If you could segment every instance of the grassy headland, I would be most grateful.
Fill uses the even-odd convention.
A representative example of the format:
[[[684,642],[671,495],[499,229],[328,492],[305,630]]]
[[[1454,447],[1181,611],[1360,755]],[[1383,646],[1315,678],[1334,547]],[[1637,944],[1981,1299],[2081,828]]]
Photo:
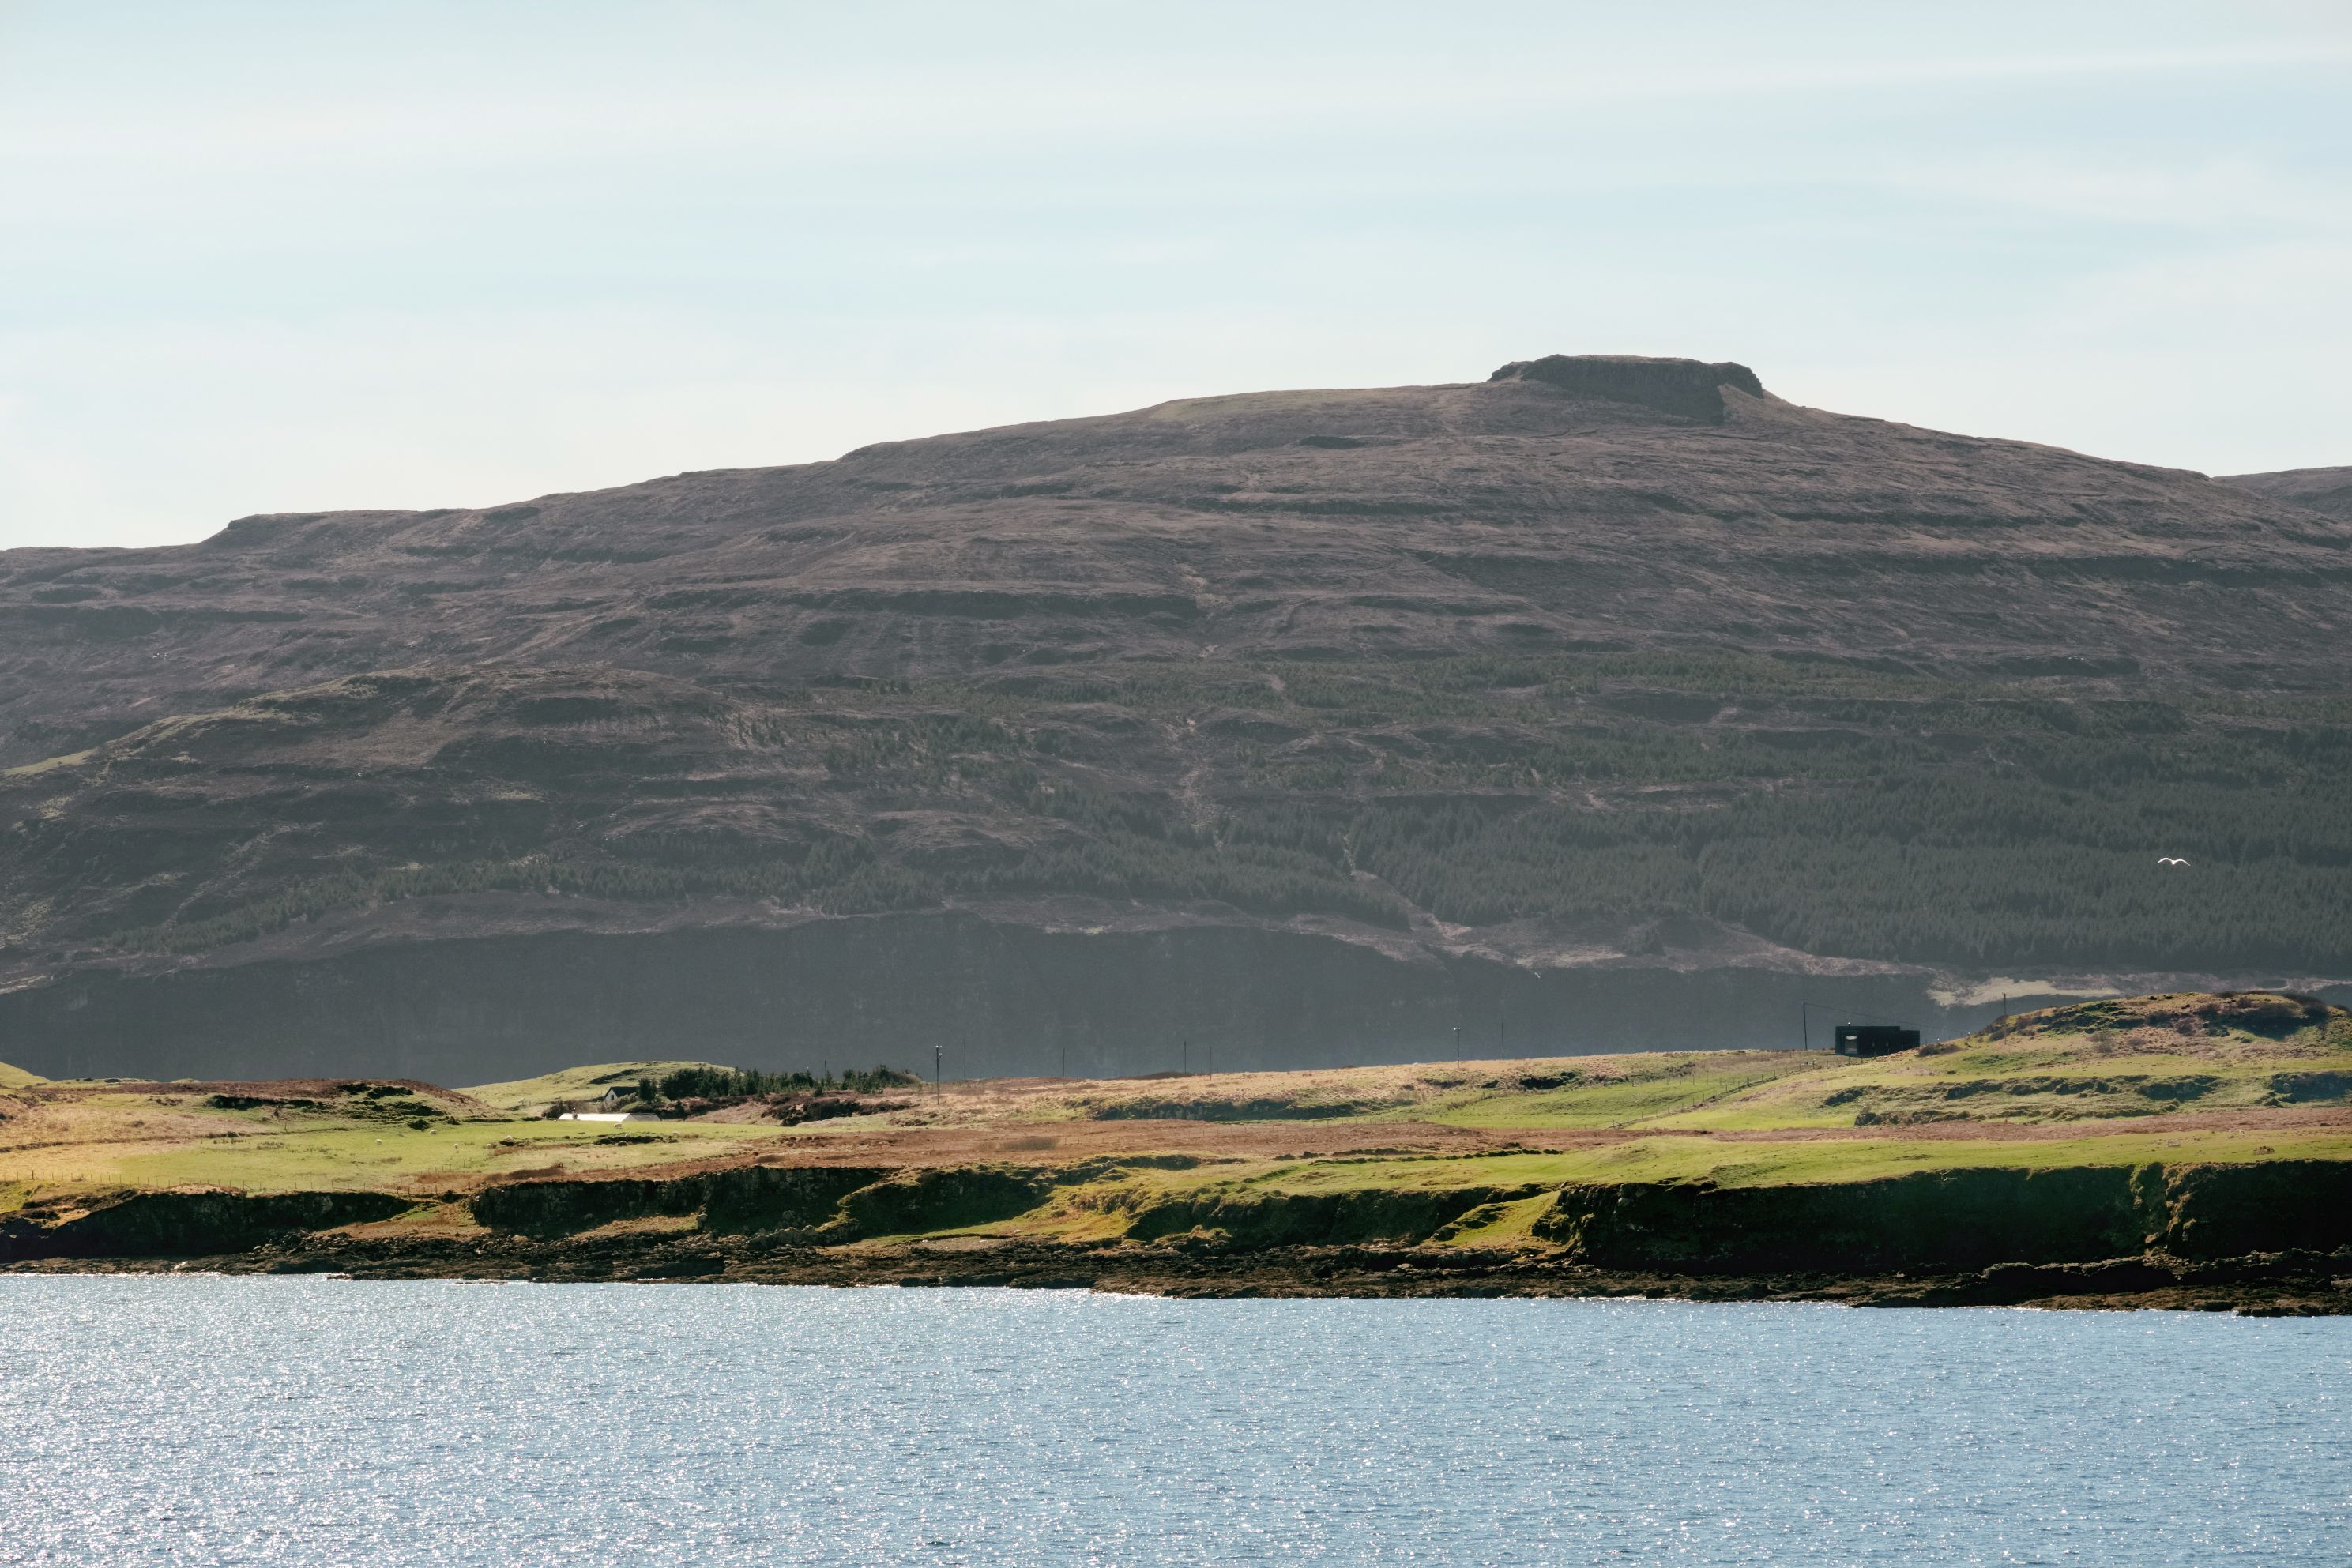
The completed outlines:
[[[547,1120],[544,1108],[701,1064],[618,1062],[461,1092],[408,1082],[50,1082],[0,1079],[0,1240],[19,1260],[240,1254],[243,1266],[575,1277],[1047,1280],[1161,1289],[1670,1289],[1904,1299],[2202,1299],[2342,1310],[2352,1222],[2352,1014],[2296,998],[2248,992],[2106,1000],[2012,1018],[1973,1037],[1861,1061],[1814,1052],[1697,1052],[1100,1081],[1025,1079],[924,1086],[838,1104],[828,1120],[793,1126],[780,1095],[628,1124]]]

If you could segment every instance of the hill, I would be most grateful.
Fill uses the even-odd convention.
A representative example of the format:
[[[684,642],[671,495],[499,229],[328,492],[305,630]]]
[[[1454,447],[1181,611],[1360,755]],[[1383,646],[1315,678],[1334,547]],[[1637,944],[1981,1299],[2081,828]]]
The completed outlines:
[[[657,1079],[683,1069],[711,1068],[715,1063],[684,1061],[627,1061],[580,1066],[530,1079],[468,1087],[465,1092],[469,1097],[499,1111],[529,1115],[538,1115],[553,1103],[592,1100],[615,1087],[630,1087],[647,1078]]]
[[[2008,1301],[2352,1311],[2352,1014],[2302,997],[2247,994],[2147,996],[2015,1015],[1972,1037],[1862,1061],[1815,1051],[1706,1051],[1112,1081],[1023,1080],[924,1086],[814,1124],[782,1126],[752,1103],[621,1129],[493,1109],[498,1093],[379,1082],[48,1084],[0,1096],[0,1263],[226,1255],[223,1266],[417,1275],[1074,1283],[1188,1291],[1754,1294],[1926,1302]],[[614,1069],[577,1069],[560,1083],[602,1082]]]
[[[1793,1041],[1802,1004],[1959,1031],[2024,998],[2187,983],[2323,983],[2352,973],[2352,711],[2343,700],[2352,522],[2237,484],[1790,406],[1736,364],[1552,357],[1466,385],[1203,398],[1118,415],[872,446],[829,464],[710,474],[486,508],[250,517],[191,548],[0,555],[0,1047],[47,1074],[531,1076],[583,1057],[736,1060],[768,1068],[940,1058],[972,1075],[1407,1061],[1491,1040],[1515,1053]]]
[[[2222,476],[2221,482],[2276,500],[2287,502],[2339,517],[2352,517],[2352,467],[2325,467]]]

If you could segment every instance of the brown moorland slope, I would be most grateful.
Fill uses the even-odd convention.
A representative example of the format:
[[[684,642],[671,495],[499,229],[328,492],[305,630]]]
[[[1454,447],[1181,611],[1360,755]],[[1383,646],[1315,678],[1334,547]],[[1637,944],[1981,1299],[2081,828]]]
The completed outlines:
[[[2323,634],[2340,626],[2347,537],[2305,508],[2200,476],[1797,408],[1769,396],[1743,367],[1664,361],[1685,385],[1656,389],[1659,362],[1553,359],[1507,366],[1484,384],[1199,398],[1121,414],[874,445],[825,464],[681,475],[633,486],[478,508],[249,517],[196,546],[118,550],[27,549],[0,555],[0,757],[18,764],[75,750],[149,719],[339,675],[428,662],[628,666],[702,680],[950,676],[1108,658],[1373,656],[1644,647],[1827,655],[1945,674],[2162,675],[2171,685],[2330,687],[2342,672]]]
[[[829,464],[705,474],[485,508],[254,517],[189,548],[0,555],[0,1051],[40,1072],[523,1076],[587,1056],[725,1057],[784,1067],[950,1053],[972,1072],[1122,1070],[1408,1059],[1486,1039],[1523,1051],[1788,1041],[1801,1003],[1963,1029],[2022,994],[2130,986],[2133,976],[2321,983],[2352,970],[2352,719],[2342,702],[2352,526],[2320,510],[2193,475],[1795,408],[1736,364],[1554,356],[1456,386],[1251,394],[865,448]]]
[[[2273,500],[2286,502],[2340,517],[2352,517],[2352,467],[2336,466],[2221,476],[2221,483],[2242,488]]]

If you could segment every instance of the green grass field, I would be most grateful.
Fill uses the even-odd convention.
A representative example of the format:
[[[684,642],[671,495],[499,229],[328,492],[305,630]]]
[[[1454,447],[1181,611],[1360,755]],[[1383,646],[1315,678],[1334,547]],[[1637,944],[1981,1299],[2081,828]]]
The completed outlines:
[[[223,1187],[256,1193],[365,1188],[434,1197],[449,1188],[530,1175],[592,1175],[728,1155],[778,1134],[773,1126],[688,1122],[653,1125],[559,1122],[497,1112],[456,1093],[328,1100],[296,1094],[249,1105],[214,1104],[216,1096],[163,1085],[134,1089],[108,1084],[10,1085],[17,1092],[0,1097],[0,1215],[34,1201],[177,1187]]]
[[[1074,1240],[1112,1239],[1153,1203],[1556,1187],[1563,1184],[1706,1180],[1726,1186],[1855,1182],[1919,1171],[2352,1159],[2352,1015],[2294,998],[2254,993],[2106,1000],[2018,1017],[1968,1039],[1867,1061],[1809,1052],[1696,1052],[1097,1082],[1031,1080],[955,1085],[881,1103],[868,1113],[789,1128],[751,1113],[621,1124],[543,1120],[541,1109],[687,1064],[613,1062],[460,1092],[361,1084],[243,1086],[45,1082],[12,1070],[0,1076],[0,1218],[27,1205],[88,1207],[126,1191],[212,1186],[257,1193],[350,1189],[392,1192],[462,1220],[461,1197],[496,1182],[845,1159],[897,1166],[1074,1167],[1032,1211],[980,1230]],[[1446,1233],[1454,1244],[1497,1244],[1524,1234],[1533,1210],[1508,1193]]]
[[[2187,1112],[2251,1112],[2298,1105],[2343,1104],[2352,1096],[2352,1028],[2340,1009],[2314,1010],[2291,998],[2250,994],[2234,999],[2184,996],[2089,1003],[2028,1016],[1974,1037],[1880,1059],[1851,1060],[1817,1052],[1684,1052],[1507,1062],[1489,1061],[1084,1085],[1063,1093],[1032,1095],[1021,1113],[1037,1120],[1133,1116],[1185,1107],[1213,1119],[1366,1119],[1490,1129],[1666,1130],[1722,1133],[1820,1130],[1946,1123],[2012,1124],[2129,1121]],[[979,1105],[974,1115],[1012,1117],[1008,1107]]]

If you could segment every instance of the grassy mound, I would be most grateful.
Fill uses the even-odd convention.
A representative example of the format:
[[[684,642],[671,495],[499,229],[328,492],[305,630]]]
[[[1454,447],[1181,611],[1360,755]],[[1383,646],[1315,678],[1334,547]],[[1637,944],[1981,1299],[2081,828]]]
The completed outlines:
[[[708,1062],[678,1061],[640,1061],[587,1065],[566,1069],[536,1078],[476,1086],[464,1092],[496,1110],[535,1115],[554,1103],[593,1100],[614,1086],[629,1087],[648,1077],[656,1080],[677,1071],[691,1068],[728,1071]]]
[[[2150,1037],[2136,1042],[2157,1048],[2172,1047],[2176,1039],[2194,1041],[2247,1038],[2279,1041],[2311,1031],[2352,1046],[2352,1012],[2314,998],[2284,992],[2238,991],[2220,993],[2171,993],[2077,1003],[2010,1016],[1972,1038],[1991,1040],[2024,1038],[2079,1037],[2104,1042],[2120,1035]]]

